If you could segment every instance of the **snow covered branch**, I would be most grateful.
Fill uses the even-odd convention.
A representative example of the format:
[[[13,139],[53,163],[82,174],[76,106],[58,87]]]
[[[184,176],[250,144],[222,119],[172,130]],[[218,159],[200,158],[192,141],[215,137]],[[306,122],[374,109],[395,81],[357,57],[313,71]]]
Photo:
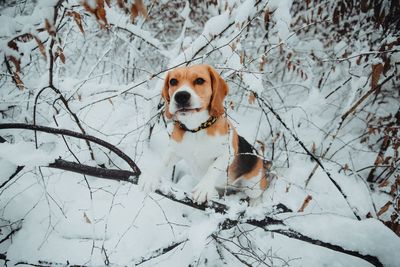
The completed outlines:
[[[52,134],[57,134],[69,136],[85,140],[90,141],[97,144],[109,149],[116,154],[126,162],[131,168],[134,172],[134,175],[138,177],[141,172],[133,160],[118,148],[105,141],[93,136],[85,134],[78,133],[70,130],[65,129],[61,129],[43,126],[34,125],[19,123],[0,123],[0,129],[24,129],[44,132]],[[57,165],[55,166],[62,166],[63,164]]]

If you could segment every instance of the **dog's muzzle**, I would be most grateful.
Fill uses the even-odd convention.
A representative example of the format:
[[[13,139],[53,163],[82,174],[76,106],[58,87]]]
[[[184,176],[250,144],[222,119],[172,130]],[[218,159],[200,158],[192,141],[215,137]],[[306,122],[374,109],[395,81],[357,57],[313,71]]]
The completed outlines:
[[[191,95],[190,93],[185,91],[180,91],[182,92],[177,92],[174,97],[175,99],[176,104],[178,108],[182,108],[190,106],[190,101]]]

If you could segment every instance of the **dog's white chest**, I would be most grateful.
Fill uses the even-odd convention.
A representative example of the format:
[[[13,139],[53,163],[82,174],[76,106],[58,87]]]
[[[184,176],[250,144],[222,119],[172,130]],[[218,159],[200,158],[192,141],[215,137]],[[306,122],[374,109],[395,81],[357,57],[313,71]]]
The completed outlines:
[[[197,176],[202,176],[206,173],[208,168],[215,160],[215,159],[223,154],[228,152],[228,135],[223,135],[211,136],[207,135],[206,131],[200,131],[196,133],[185,133],[183,139],[179,142],[172,141],[172,145],[177,155],[185,160],[187,164],[191,167],[193,174]]]

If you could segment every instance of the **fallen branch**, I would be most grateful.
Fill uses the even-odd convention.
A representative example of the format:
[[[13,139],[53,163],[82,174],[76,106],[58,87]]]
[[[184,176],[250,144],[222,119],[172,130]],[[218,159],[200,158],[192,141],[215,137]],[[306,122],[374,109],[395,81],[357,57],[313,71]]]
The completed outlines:
[[[138,179],[136,173],[126,170],[110,169],[95,167],[87,165],[74,162],[66,161],[58,158],[55,162],[49,164],[47,167],[59,169],[96,177],[107,179],[122,181],[128,181],[137,184]]]
[[[15,266],[20,265],[25,265],[39,267],[48,267],[59,266],[78,267],[85,267],[88,265],[83,265],[69,264],[67,260],[67,263],[52,262],[50,261],[40,260],[36,263],[30,263],[26,261],[20,261],[16,263],[15,262]]]
[[[314,239],[297,232],[292,230],[275,229],[273,230],[267,230],[267,231],[284,235],[290,238],[292,238],[306,242],[312,244],[330,249],[339,252],[359,258],[364,260],[378,267],[382,266],[383,267],[383,265],[376,256],[366,255],[364,255],[357,251],[354,251],[346,249],[338,245],[333,244],[319,240]]]
[[[134,262],[134,265],[137,266],[143,263],[158,257],[165,254],[174,249],[180,245],[185,243],[189,240],[188,239],[184,239],[184,240],[173,242],[171,244],[166,247],[160,248],[150,253],[146,256],[144,256]]]
[[[18,226],[20,227],[14,229],[8,234],[3,238],[0,240],[0,244],[11,238],[12,236],[13,235],[18,232],[21,228],[21,226]]]
[[[116,154],[126,162],[132,169],[137,178],[141,173],[140,169],[137,166],[132,159],[119,149],[113,145],[105,141],[94,136],[89,135],[80,133],[65,129],[61,129],[43,126],[34,125],[21,123],[5,123],[0,125],[0,129],[24,129],[36,131],[44,132],[52,134],[59,134],[73,137],[93,142],[110,150]]]
[[[0,185],[0,189],[4,187],[5,187],[5,185],[13,179],[24,167],[25,166],[17,166],[17,167],[13,174],[6,180]],[[0,143],[4,143],[7,141],[2,137],[0,135]]]

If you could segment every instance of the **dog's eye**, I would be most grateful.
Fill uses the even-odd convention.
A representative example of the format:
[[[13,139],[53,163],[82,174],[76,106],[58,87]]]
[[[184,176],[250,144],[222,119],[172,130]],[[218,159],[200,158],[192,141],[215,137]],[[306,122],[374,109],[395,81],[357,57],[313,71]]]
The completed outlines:
[[[171,78],[169,82],[171,86],[174,86],[178,84],[178,80],[174,78],[172,78],[172,80]]]
[[[193,82],[198,85],[201,85],[206,81],[202,78],[198,78]]]

